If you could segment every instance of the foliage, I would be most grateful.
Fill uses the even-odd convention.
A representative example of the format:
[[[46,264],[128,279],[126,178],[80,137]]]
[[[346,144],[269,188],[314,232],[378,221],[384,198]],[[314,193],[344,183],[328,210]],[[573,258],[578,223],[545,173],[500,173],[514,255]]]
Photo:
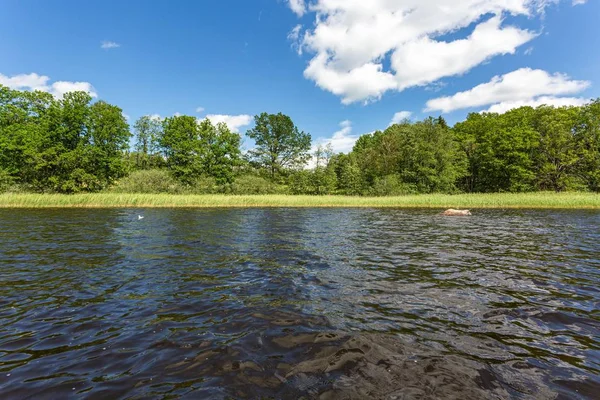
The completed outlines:
[[[343,185],[341,190],[357,192],[361,180],[375,193],[417,191],[421,193],[444,192],[452,192],[456,190],[456,183],[466,172],[466,162],[465,157],[451,131],[442,119],[429,118],[424,121],[415,123],[405,122],[393,125],[385,130],[361,137],[357,142],[349,160],[338,160],[341,164],[337,170],[339,182]],[[355,177],[358,170],[362,171],[362,180]]]
[[[117,107],[101,101],[92,104],[90,95],[83,92],[66,93],[62,99],[56,99],[48,93],[16,91],[0,86],[0,168],[4,169],[21,184],[30,186],[41,191],[55,191],[69,193],[84,191],[96,191],[104,189],[126,173],[126,167],[122,155],[127,148],[130,135],[128,126],[121,110]]]
[[[266,168],[269,172],[271,179],[275,179],[276,175],[286,168],[296,169],[305,165],[310,156],[309,152],[311,145],[311,138],[310,134],[298,130],[289,116],[282,114],[271,114],[263,113],[255,117],[255,127],[251,129],[247,132],[247,136],[254,140],[257,147],[249,152],[251,160],[261,167]]]
[[[287,189],[285,186],[277,184],[266,179],[255,175],[243,175],[236,178],[234,182],[224,187],[223,193],[238,195],[255,195],[278,194],[283,194],[287,193]]]
[[[134,123],[135,141],[135,161],[137,169],[147,169],[159,166],[157,154],[159,149],[159,140],[162,135],[162,126],[159,119],[151,116],[142,116]]]
[[[600,190],[600,107],[597,101],[582,107],[556,107],[542,106],[537,108],[525,107],[514,109],[502,115],[490,113],[482,114],[470,114],[464,122],[456,124],[453,129],[462,149],[465,153],[468,161],[468,173],[458,184],[463,190],[471,192],[519,192],[539,190],[563,191],[568,190]]]
[[[338,154],[333,157],[329,164],[333,169],[336,175],[338,191],[342,194],[349,195],[360,195],[364,192],[365,184],[363,174],[357,162],[357,158],[353,152],[349,155],[343,154]]]
[[[183,189],[180,184],[176,181],[168,171],[157,169],[151,169],[147,170],[142,170],[134,171],[126,177],[118,181],[114,187],[110,190],[120,193],[166,193],[175,194],[182,193]]]
[[[225,124],[219,124],[215,127],[207,118],[199,124],[195,117],[187,116],[175,116],[170,118],[166,118],[163,123],[163,133],[159,140],[160,146],[165,156],[167,166],[178,180],[187,185],[193,185],[201,175],[214,178],[218,184],[233,182],[234,177],[234,168],[240,164],[240,149],[241,139],[239,135],[230,131]]]
[[[6,170],[2,169],[0,169],[0,193],[2,193],[8,191],[14,183],[14,179]]]
[[[242,163],[240,159],[241,153],[240,148],[241,142],[241,138],[239,134],[230,131],[226,124],[220,123],[215,126],[211,124],[210,120],[206,119],[199,124],[200,141],[203,151],[202,168],[204,173],[214,178],[218,184],[232,183],[234,179],[234,169]]]
[[[401,176],[397,174],[392,174],[382,177],[376,178],[374,184],[370,190],[369,194],[375,196],[395,196],[413,194],[419,193],[414,185],[403,182]]]
[[[48,93],[13,90],[0,85],[0,191],[29,191],[71,193],[96,192],[109,188],[116,192],[208,194],[268,194],[285,193],[318,195],[389,196],[419,193],[568,191],[600,191],[600,99],[581,107],[521,107],[503,114],[474,113],[451,128],[441,116],[413,123],[407,120],[359,138],[350,154],[335,154],[330,146],[317,146],[312,157],[313,168],[305,168],[311,156],[311,135],[299,130],[288,115],[263,113],[255,116],[255,126],[246,133],[257,145],[242,156],[240,135],[232,131],[224,124],[213,125],[209,119],[201,121],[191,116],[176,116],[161,120],[144,115],[134,124],[135,142],[132,153],[129,148],[130,131],[121,109],[102,101],[94,101],[86,92],[71,92],[58,99]]]
[[[580,116],[579,122],[575,128],[576,139],[579,143],[579,149],[580,162],[578,166],[576,174],[587,186],[589,190],[600,192],[600,98],[582,108]]]

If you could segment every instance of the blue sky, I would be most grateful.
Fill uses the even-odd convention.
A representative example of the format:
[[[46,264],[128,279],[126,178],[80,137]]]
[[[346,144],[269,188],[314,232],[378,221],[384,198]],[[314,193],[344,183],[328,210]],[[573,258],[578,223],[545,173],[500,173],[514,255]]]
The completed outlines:
[[[387,127],[395,116],[416,119],[443,114],[451,124],[464,118],[468,112],[487,110],[502,112],[511,107],[526,104],[578,104],[600,96],[600,54],[597,50],[600,36],[600,0],[463,0],[459,5],[453,0],[404,0],[367,2],[360,0],[289,0],[157,1],[3,0],[0,5],[0,82],[19,89],[41,88],[59,95],[70,88],[89,90],[102,99],[120,106],[132,121],[145,114],[167,116],[179,113],[225,121],[243,134],[251,125],[248,117],[264,111],[288,113],[301,129],[311,133],[315,142],[332,142],[336,150],[347,151],[358,135]]]

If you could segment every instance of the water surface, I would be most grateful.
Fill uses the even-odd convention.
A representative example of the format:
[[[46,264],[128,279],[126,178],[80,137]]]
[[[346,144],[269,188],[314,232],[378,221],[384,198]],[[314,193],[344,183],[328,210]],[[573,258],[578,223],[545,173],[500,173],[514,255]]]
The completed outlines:
[[[468,399],[497,398],[594,399],[600,392],[600,213],[584,211],[478,211],[470,218],[447,218],[428,210],[337,209],[133,210],[0,210],[0,398],[116,398],[378,398],[395,399],[452,398]]]

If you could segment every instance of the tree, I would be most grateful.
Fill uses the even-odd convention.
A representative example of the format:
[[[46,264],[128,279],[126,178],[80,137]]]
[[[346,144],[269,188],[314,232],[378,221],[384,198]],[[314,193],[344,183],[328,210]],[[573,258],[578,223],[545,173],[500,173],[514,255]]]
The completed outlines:
[[[141,116],[136,122],[134,126],[135,135],[136,167],[139,169],[147,169],[154,166],[152,162],[152,157],[156,151],[158,145],[158,141],[162,133],[162,126],[159,119],[149,116]]]
[[[231,183],[234,178],[234,168],[240,164],[240,149],[241,139],[239,135],[230,131],[225,124],[219,124],[215,127],[208,118],[199,123],[195,117],[187,116],[176,116],[166,119],[163,123],[163,132],[159,142],[166,158],[167,166],[178,180],[186,184],[192,184],[202,176],[213,178],[218,184]]]
[[[469,114],[466,121],[455,126],[454,131],[456,137],[460,140],[461,146],[468,159],[467,186],[472,190],[478,192],[520,192],[533,190],[535,186],[535,169],[534,156],[539,143],[539,135],[532,126],[535,110],[530,107],[522,107],[501,115],[493,113],[475,114]]]
[[[251,159],[260,166],[267,169],[272,179],[275,179],[276,175],[286,168],[296,168],[305,164],[310,156],[309,152],[311,145],[311,138],[310,134],[298,130],[289,116],[282,114],[271,114],[263,113],[255,117],[255,127],[247,132],[247,136],[254,140],[257,147],[249,152]]]
[[[47,93],[39,92],[22,92],[0,87],[0,170],[9,175],[12,180],[41,191],[53,191],[71,193],[83,191],[96,191],[106,188],[125,173],[122,157],[127,147],[130,135],[128,126],[119,108],[102,101],[91,104],[91,97],[85,92],[68,92],[60,100]]]
[[[161,147],[165,155],[167,167],[171,170],[173,174],[177,179],[186,184],[191,184],[202,172],[202,167],[201,160],[203,151],[199,136],[199,129],[196,117],[186,116],[176,116],[167,118],[163,122],[163,133],[159,141]]]
[[[87,130],[89,136],[85,147],[85,151],[89,164],[88,171],[94,174],[100,183],[99,189],[105,188],[126,174],[126,167],[122,156],[129,146],[129,140],[131,136],[127,122],[120,108],[102,101],[91,104],[90,110],[89,125]]]
[[[577,140],[575,128],[580,115],[580,107],[562,107],[558,108],[543,106],[536,109],[533,121],[534,129],[540,134],[540,142],[536,154],[536,171],[538,189],[560,191],[577,188],[577,178],[575,173],[581,161],[580,141]]]
[[[423,192],[454,192],[456,181],[465,173],[466,161],[455,140],[453,134],[442,119],[430,118],[422,122],[414,123],[407,121],[390,126],[383,132],[378,131],[371,135],[364,136],[359,139],[354,147],[353,154],[368,186],[372,187],[377,186],[384,189],[377,191],[383,193],[390,191],[395,193],[416,191]],[[341,182],[346,180],[338,175]]]
[[[208,175],[215,178],[218,184],[233,183],[235,168],[241,164],[241,152],[240,148],[241,142],[241,138],[239,134],[230,131],[226,124],[220,123],[215,127],[208,118],[199,124],[199,131],[202,150],[201,153],[202,157],[201,161],[203,171]]]
[[[579,145],[581,161],[578,167],[577,174],[586,184],[589,190],[600,192],[600,98],[581,108],[580,120],[575,129],[576,133],[576,137]]]
[[[466,161],[451,131],[442,118],[429,118],[421,122],[406,126],[399,138],[399,165],[397,171],[400,175],[402,182],[416,188],[420,192],[430,193],[435,192],[452,192],[456,190],[456,181],[466,173]],[[393,132],[393,126],[387,129]]]

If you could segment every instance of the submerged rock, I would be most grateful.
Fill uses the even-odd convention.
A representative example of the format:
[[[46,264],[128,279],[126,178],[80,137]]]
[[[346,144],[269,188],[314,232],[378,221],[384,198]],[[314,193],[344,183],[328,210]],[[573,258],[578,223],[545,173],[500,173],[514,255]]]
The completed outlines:
[[[449,216],[470,216],[472,215],[470,211],[471,210],[464,210],[452,209],[448,209],[442,213],[442,215]]]

